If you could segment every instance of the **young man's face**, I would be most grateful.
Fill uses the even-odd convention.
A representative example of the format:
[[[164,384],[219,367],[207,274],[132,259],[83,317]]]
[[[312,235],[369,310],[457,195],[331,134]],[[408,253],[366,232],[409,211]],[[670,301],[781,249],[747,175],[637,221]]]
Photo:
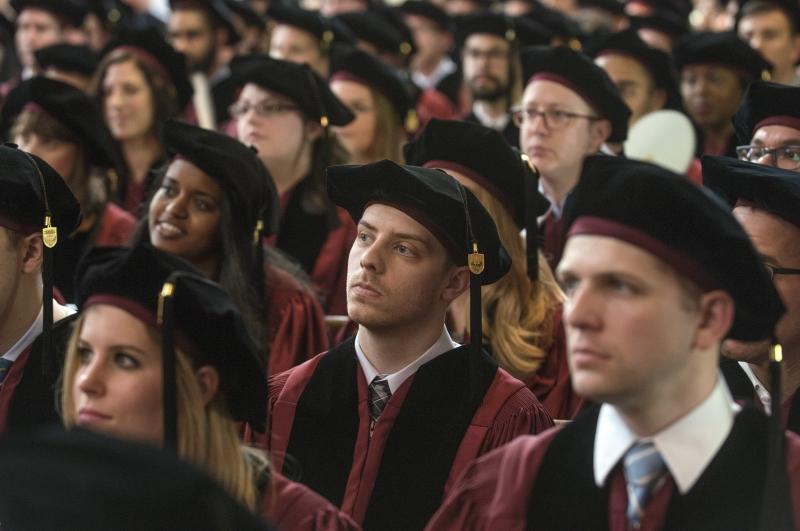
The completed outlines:
[[[462,54],[463,75],[473,99],[477,101],[495,101],[508,95],[509,77],[510,45],[506,40],[495,35],[484,33],[476,33],[466,39]]]
[[[382,204],[372,204],[366,209],[358,226],[358,234],[349,255],[347,289],[347,304],[349,317],[362,326],[374,330],[408,327],[416,323],[427,324],[439,314],[443,315],[450,302],[460,294],[461,289],[451,289],[451,279],[460,268],[453,266],[447,256],[444,246],[422,225],[398,209]]]
[[[428,18],[412,14],[407,14],[404,18],[407,25],[412,34],[417,50],[415,56],[415,60],[422,62],[427,62],[440,59],[448,52],[452,42],[452,37],[450,33],[442,29],[434,22]]]
[[[34,52],[40,48],[61,42],[62,38],[62,29],[57,17],[48,11],[34,8],[26,8],[19,15],[16,21],[16,27],[15,40],[18,56],[23,66],[30,68],[35,65]]]
[[[168,37],[173,47],[186,56],[188,68],[192,71],[199,71],[208,73],[214,62],[216,53],[215,32],[207,14],[200,9],[181,9],[172,12],[168,22]]]
[[[318,40],[314,35],[297,27],[285,24],[278,24],[273,30],[271,35],[270,56],[277,59],[298,63],[308,63],[317,73],[327,78],[327,65]]]
[[[644,65],[631,57],[616,53],[608,53],[595,58],[595,63],[605,70],[619,90],[621,96],[631,111],[629,122],[630,126],[650,112],[663,108],[666,98],[664,91],[657,89],[650,74]]]
[[[776,148],[792,146],[800,146],[800,130],[783,125],[774,124],[760,127],[753,136],[751,140],[751,145],[769,148]],[[787,157],[779,157],[773,160],[770,155],[766,155],[764,158],[751,161],[756,163],[776,166],[780,168],[800,172],[800,164]]]
[[[541,115],[520,125],[520,146],[545,178],[556,178],[579,173],[585,157],[597,151],[605,138],[599,138],[596,130],[597,122],[578,117],[572,118],[563,126],[556,127],[545,124]],[[525,87],[522,100],[522,108],[537,111],[556,110],[586,116],[595,116],[593,110],[577,93],[561,84],[547,80],[534,80]]]
[[[800,228],[782,219],[763,210],[746,206],[739,206],[734,209],[734,215],[744,228],[765,263],[769,266],[780,268],[800,268]],[[773,282],[786,308],[786,312],[777,324],[776,335],[784,350],[785,355],[790,356],[794,361],[800,353],[800,275],[773,274]],[[752,344],[730,341],[726,341],[723,348],[726,355],[736,360],[759,363],[768,361],[769,345],[765,343]]]
[[[779,9],[774,9],[751,14],[742,18],[738,27],[738,33],[739,37],[760,53],[766,59],[773,64],[775,71],[780,73],[793,71],[795,62],[800,54],[800,35],[792,33],[788,17]]]
[[[568,359],[573,386],[578,393],[593,400],[623,407],[640,402],[643,406],[650,397],[662,395],[658,389],[671,388],[692,368],[693,340],[699,319],[698,312],[674,271],[654,256],[640,248],[616,239],[602,236],[581,235],[569,238],[557,274],[567,296],[563,312],[568,344]]]

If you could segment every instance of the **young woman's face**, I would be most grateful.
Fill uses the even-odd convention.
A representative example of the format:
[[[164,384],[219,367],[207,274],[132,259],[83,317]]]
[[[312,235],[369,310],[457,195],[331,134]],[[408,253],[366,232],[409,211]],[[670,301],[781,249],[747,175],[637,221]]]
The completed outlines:
[[[296,160],[308,139],[306,134],[304,116],[292,100],[278,93],[264,89],[254,83],[248,83],[244,87],[235,105],[233,114],[235,114],[238,139],[245,144],[256,147],[260,158],[269,170],[271,165],[282,164]]]
[[[363,84],[349,80],[339,79],[331,82],[330,87],[332,91],[353,113],[355,119],[344,127],[332,127],[333,132],[351,156],[354,162],[371,162],[364,159],[368,157],[374,141],[377,123],[377,110],[371,90]]]
[[[72,383],[72,389],[76,425],[112,436],[160,445],[163,440],[162,356],[156,332],[134,316],[115,306],[99,304],[88,307],[85,312],[77,346],[77,368]]]
[[[170,164],[161,186],[152,198],[148,213],[148,226],[151,242],[157,248],[183,258],[199,267],[210,260],[215,260],[219,252],[221,211],[223,192],[218,183],[192,163],[178,158]]]
[[[101,86],[104,116],[114,138],[119,141],[124,141],[144,136],[152,132],[154,119],[154,97],[143,73],[132,59],[122,62],[113,64],[108,68]]]

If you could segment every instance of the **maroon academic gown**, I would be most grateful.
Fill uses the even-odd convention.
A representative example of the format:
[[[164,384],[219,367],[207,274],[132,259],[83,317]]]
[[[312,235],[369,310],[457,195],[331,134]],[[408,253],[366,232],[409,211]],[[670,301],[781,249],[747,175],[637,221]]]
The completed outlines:
[[[327,350],[329,346],[323,311],[313,292],[299,283],[289,272],[268,265],[265,269],[265,300],[267,307],[267,337],[270,348],[268,374],[276,374],[287,370],[309,359],[318,353]]]
[[[407,530],[422,529],[453,482],[473,459],[523,434],[537,433],[552,426],[552,420],[535,397],[521,382],[499,368],[485,355],[479,359],[466,346],[451,350],[425,364],[393,393],[375,426],[371,438],[365,378],[355,354],[353,337],[329,351],[319,355],[300,366],[270,379],[268,412],[269,434],[258,439],[270,450],[275,470],[300,470],[300,480],[326,497],[366,529]]]
[[[594,442],[592,421],[596,422],[598,408],[594,408],[572,423],[535,437],[521,437],[471,464],[428,525],[427,531],[469,531],[486,530],[523,531],[527,529],[553,530],[564,529],[628,531],[626,482],[620,464],[611,472],[604,488],[594,487],[591,454]],[[751,480],[763,476],[764,467],[756,467],[755,475],[742,477],[734,463],[723,463],[722,452],[742,462],[754,461],[752,446],[741,442],[745,437],[734,435],[749,431],[756,441],[765,441],[767,417],[756,423],[744,422],[743,411],[738,414],[731,433],[716,456],[691,489],[681,497],[671,476],[647,503],[639,531],[660,531],[668,527],[685,531],[693,529],[737,531],[756,531],[757,527],[751,521],[760,508],[762,486]],[[800,437],[786,431],[786,464],[794,522],[800,522]],[[714,471],[733,492],[723,492],[726,488],[709,488]],[[589,482],[588,491],[572,480],[579,462],[583,480]],[[737,523],[714,527],[715,517],[721,516]],[[567,428],[573,431],[570,442],[581,439],[577,444],[563,445]],[[564,486],[558,493],[546,492],[555,481]],[[561,506],[553,511],[533,509],[537,505]],[[606,515],[589,523],[582,522],[587,512],[589,519],[597,515]],[[681,512],[688,517],[683,523],[670,511]],[[549,486],[543,487],[542,475],[551,479]],[[531,521],[533,514],[543,514],[539,520]],[[556,462],[551,454],[556,454],[561,461]],[[751,407],[746,415],[751,416],[754,411]]]
[[[283,194],[280,200],[282,216],[278,233],[267,238],[266,243],[282,250],[298,262],[309,275],[320,297],[325,314],[342,315],[346,314],[346,281],[348,256],[356,235],[356,225],[345,210],[330,203],[326,211],[315,215],[304,212],[301,203],[301,187],[308,186],[304,179],[293,189]]]
[[[359,531],[360,527],[350,518],[322,497],[303,485],[295,482],[290,481],[280,474],[273,471],[270,478],[271,484],[261,503],[261,515],[268,521],[281,529],[289,531]]]
[[[17,357],[0,387],[0,434],[12,428],[57,422],[61,419],[55,408],[55,391],[67,344],[72,330],[72,326],[79,314],[73,314],[54,323],[51,334],[52,350],[49,360],[44,360],[41,345],[41,335]]]
[[[567,358],[567,349],[565,332],[563,327],[561,305],[554,311],[554,341],[543,363],[535,374],[523,380],[542,403],[553,419],[569,420],[573,418],[587,405],[587,401],[575,392],[572,387]]]

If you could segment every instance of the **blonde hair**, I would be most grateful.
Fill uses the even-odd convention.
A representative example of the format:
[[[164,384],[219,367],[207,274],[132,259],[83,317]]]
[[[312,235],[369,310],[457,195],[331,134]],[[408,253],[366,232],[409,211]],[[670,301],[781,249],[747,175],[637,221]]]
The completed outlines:
[[[207,405],[203,404],[200,388],[195,377],[195,368],[189,357],[180,350],[176,350],[176,373],[178,425],[178,455],[183,459],[204,469],[213,477],[236,499],[253,511],[258,510],[261,496],[257,486],[258,478],[269,473],[269,462],[266,455],[256,449],[245,446],[240,441],[235,424],[229,412],[224,396],[219,391]],[[68,428],[75,426],[75,405],[72,389],[79,362],[77,346],[84,318],[83,314],[78,320],[69,342],[62,375],[60,409],[64,425]]]
[[[494,220],[501,240],[512,260],[510,272],[496,282],[482,288],[482,321],[484,342],[488,344],[493,356],[501,366],[517,377],[523,378],[533,375],[540,367],[553,343],[555,334],[554,314],[565,298],[541,252],[538,255],[538,281],[532,281],[527,277],[525,247],[517,226],[506,208],[493,196],[480,186],[471,186],[472,190]],[[469,320],[467,315],[466,323],[469,331]]]
[[[404,128],[396,112],[387,98],[380,92],[369,86],[369,90],[373,99],[376,116],[376,126],[372,144],[367,155],[370,162],[387,159],[400,164],[404,163],[404,158],[402,152],[402,146],[406,139]]]

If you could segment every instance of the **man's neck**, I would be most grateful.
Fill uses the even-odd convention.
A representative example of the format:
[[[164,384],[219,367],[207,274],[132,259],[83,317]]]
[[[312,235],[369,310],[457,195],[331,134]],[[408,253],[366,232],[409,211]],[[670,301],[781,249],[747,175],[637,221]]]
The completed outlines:
[[[130,173],[128,177],[132,179],[137,183],[141,183],[145,181],[152,166],[162,155],[162,149],[155,135],[148,134],[143,136],[126,140],[121,143],[121,147],[126,164]]]
[[[792,85],[795,81],[797,74],[794,65],[790,65],[790,66],[779,69],[773,69],[771,76],[771,82],[776,83],[788,85]]]
[[[7,352],[25,333],[35,321],[41,309],[42,301],[42,290],[41,285],[37,283],[35,287],[19,285],[12,296],[12,301],[0,315],[0,356]],[[19,284],[25,284],[24,280]]]
[[[688,367],[683,368],[680,376],[669,379],[665,379],[646,391],[645,395],[632,396],[615,405],[615,407],[631,431],[641,438],[657,434],[688,414],[709,397],[717,382],[718,372],[716,365],[706,364],[695,369]]]
[[[368,329],[363,326],[359,326],[358,337],[359,345],[367,358],[376,370],[381,374],[392,374],[406,367],[426,352],[437,340],[441,335],[444,324],[443,319],[432,325],[419,326],[418,322],[412,326],[387,329]]]
[[[541,183],[548,200],[555,204],[560,205],[569,193],[576,185],[580,176],[580,166],[577,170],[565,171],[562,175],[556,176],[549,176],[542,174]]]
[[[483,100],[476,100],[473,104],[473,110],[494,119],[500,118],[508,114],[507,98],[499,98],[493,101]]]
[[[703,133],[705,136],[705,142],[706,150],[715,153],[724,153],[730,140],[730,139],[734,132],[733,125],[729,122],[726,122],[703,128]]]
[[[800,388],[800,356],[792,356],[786,355],[781,365],[781,403],[783,403],[794,395]],[[767,390],[771,390],[771,380],[769,370],[769,361],[757,364],[749,364],[753,372],[760,382]],[[774,404],[773,407],[779,407]]]

